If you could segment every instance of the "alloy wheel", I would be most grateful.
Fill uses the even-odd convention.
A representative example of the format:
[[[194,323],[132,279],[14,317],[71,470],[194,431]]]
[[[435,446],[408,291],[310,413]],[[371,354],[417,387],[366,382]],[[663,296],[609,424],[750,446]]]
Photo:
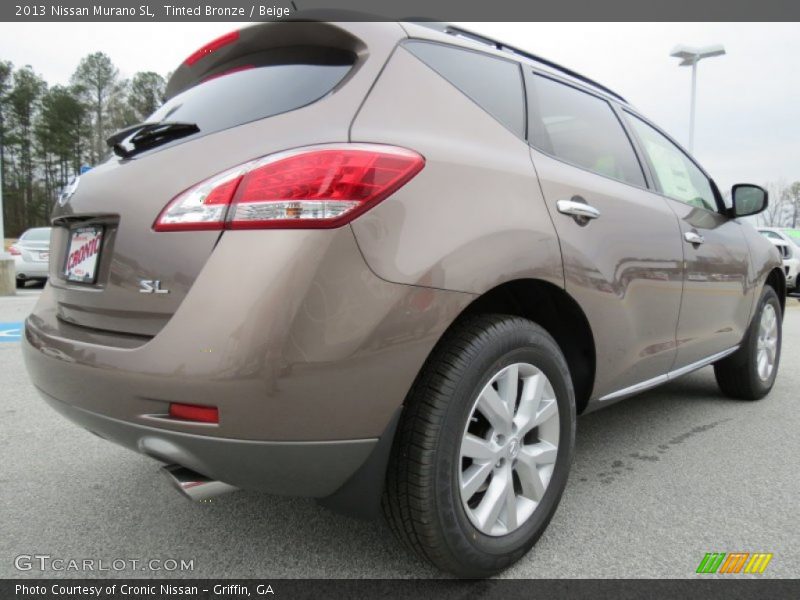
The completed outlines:
[[[460,449],[460,472],[459,481],[462,504],[471,523],[484,534],[492,536],[506,535],[517,529],[530,519],[543,497],[552,476],[557,456],[560,428],[558,407],[552,384],[541,370],[529,363],[515,363],[504,368],[495,374],[483,388],[475,401],[465,428]]]
[[[767,381],[770,377],[774,369],[777,356],[778,332],[777,314],[772,304],[766,303],[763,308],[759,324],[757,344],[756,363],[758,376],[763,381]]]

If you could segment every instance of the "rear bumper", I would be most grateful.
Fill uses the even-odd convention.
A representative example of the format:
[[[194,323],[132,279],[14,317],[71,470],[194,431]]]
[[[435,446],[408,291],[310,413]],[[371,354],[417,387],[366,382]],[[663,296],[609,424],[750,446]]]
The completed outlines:
[[[179,464],[214,479],[245,489],[253,489],[275,494],[321,498],[329,496],[338,490],[367,459],[377,444],[377,439],[312,442],[270,442],[216,438],[157,429],[114,419],[75,407],[60,401],[39,390],[46,402],[62,415],[98,436],[168,464]]]
[[[237,487],[294,495],[325,497],[355,472],[390,425],[427,356],[450,323],[472,300],[474,295],[389,283],[378,278],[367,268],[349,228],[323,231],[236,232],[224,235],[183,302],[159,333],[151,338],[106,332],[72,325],[59,318],[56,291],[48,286],[26,323],[22,354],[33,383],[56,410],[98,435],[165,462],[178,464]],[[170,402],[215,406],[219,411],[218,425],[169,419]],[[241,256],[252,256],[255,247],[259,255],[242,263]]]
[[[22,279],[46,279],[49,274],[49,262],[29,261],[20,256],[15,256],[15,270],[17,278]]]

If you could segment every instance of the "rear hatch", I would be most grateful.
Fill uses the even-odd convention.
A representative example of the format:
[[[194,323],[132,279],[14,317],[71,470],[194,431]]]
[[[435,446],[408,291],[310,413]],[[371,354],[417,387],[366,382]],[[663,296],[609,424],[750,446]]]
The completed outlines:
[[[347,141],[351,121],[402,32],[398,25],[305,23],[262,23],[216,40],[192,55],[175,72],[168,85],[168,101],[146,121],[194,123],[198,131],[187,136],[152,145],[124,159],[115,155],[82,176],[69,195],[63,194],[53,212],[50,271],[59,319],[75,325],[141,336],[154,336],[177,310],[222,235],[237,235],[236,231],[154,231],[153,223],[163,209],[178,193],[226,169],[275,152],[311,144]],[[259,260],[256,254],[241,257],[242,261]]]

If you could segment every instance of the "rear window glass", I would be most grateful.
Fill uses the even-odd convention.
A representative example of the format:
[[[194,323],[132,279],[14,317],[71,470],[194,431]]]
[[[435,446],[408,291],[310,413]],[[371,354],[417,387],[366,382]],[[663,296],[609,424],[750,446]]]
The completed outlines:
[[[596,96],[544,76],[534,75],[529,79],[532,88],[529,97],[531,103],[530,140],[533,145],[547,153],[567,162],[598,174],[645,188],[644,175],[633,148],[619,120],[608,102]]]
[[[50,237],[50,228],[39,228],[37,229],[32,229],[27,231],[21,236],[20,240],[27,241],[49,241]]]
[[[300,108],[318,100],[330,92],[348,73],[354,64],[355,56],[348,51],[317,47],[275,48],[239,59],[236,65],[232,65],[170,99],[146,120],[150,122],[171,121],[194,123],[200,130],[200,136]]]

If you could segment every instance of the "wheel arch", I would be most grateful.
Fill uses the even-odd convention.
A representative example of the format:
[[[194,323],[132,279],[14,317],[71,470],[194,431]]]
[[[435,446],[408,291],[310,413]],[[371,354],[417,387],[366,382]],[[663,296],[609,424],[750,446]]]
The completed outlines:
[[[516,279],[497,286],[483,293],[465,308],[461,316],[482,313],[508,314],[528,319],[543,327],[556,341],[565,357],[569,367],[576,398],[576,409],[579,414],[586,408],[594,386],[596,363],[596,356],[594,336],[586,315],[575,300],[563,289],[547,281],[536,279]]]
[[[565,357],[569,368],[576,399],[576,410],[578,414],[586,408],[594,385],[596,362],[594,338],[589,322],[579,305],[565,290],[547,281],[536,279],[517,279],[506,282],[484,292],[467,305],[444,331],[435,344],[430,356],[447,333],[466,316],[485,313],[519,316],[535,322],[546,330],[555,340]],[[380,515],[380,502],[392,445],[405,404],[400,406],[380,437],[378,445],[364,465],[333,495],[317,500],[323,506],[352,517],[374,519]]]
[[[783,315],[785,311],[786,295],[786,281],[785,274],[782,268],[778,267],[774,267],[768,274],[763,285],[769,285],[775,290],[779,300],[781,308],[781,314]]]

